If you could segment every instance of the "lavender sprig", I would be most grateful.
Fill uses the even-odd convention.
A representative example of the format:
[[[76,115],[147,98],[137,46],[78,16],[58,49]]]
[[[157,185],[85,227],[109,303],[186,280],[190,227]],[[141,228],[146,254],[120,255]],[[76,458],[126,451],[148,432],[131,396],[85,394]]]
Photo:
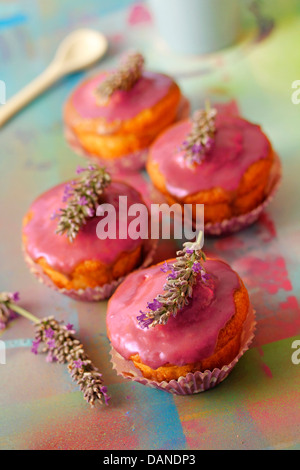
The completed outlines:
[[[73,325],[69,324],[65,325],[58,321],[52,316],[41,319],[42,321],[20,306],[14,303],[19,298],[17,293],[13,294],[7,293],[0,293],[0,311],[3,306],[10,311],[16,312],[31,321],[35,324],[35,340],[33,341],[31,350],[34,354],[38,354],[39,350],[47,354],[46,359],[47,362],[67,363],[72,379],[79,385],[80,389],[83,393],[84,399],[93,407],[97,401],[103,403],[107,404],[110,398],[107,392],[107,388],[103,383],[101,374],[91,361],[85,352],[81,343],[76,337]]]
[[[107,389],[103,384],[102,375],[99,371],[93,364],[85,352],[81,343],[75,336],[75,331],[72,325],[64,325],[59,322],[52,316],[45,318],[35,325],[35,340],[33,343],[32,352],[38,354],[39,345],[43,343],[42,352],[47,354],[46,361],[51,362],[67,363],[72,379],[78,383],[86,401],[92,406],[98,401],[102,402],[103,398],[107,405],[110,398],[107,393]]]
[[[157,296],[152,302],[148,303],[146,312],[141,311],[137,319],[141,328],[145,329],[161,324],[166,324],[171,315],[175,317],[180,309],[188,304],[193,292],[193,287],[196,282],[197,277],[201,275],[201,282],[205,283],[209,278],[202,264],[206,259],[205,255],[201,249],[200,240],[202,233],[200,233],[195,243],[187,242],[183,244],[183,250],[178,251],[176,260],[174,264],[163,263],[162,272],[171,272],[167,277],[164,287],[164,293]]]
[[[17,302],[19,299],[19,293],[17,292],[13,293],[4,292],[0,293],[0,330],[5,329],[10,321],[14,319],[16,316],[12,309],[10,307],[10,303],[13,302]]]
[[[119,67],[116,71],[108,75],[99,86],[96,91],[96,95],[98,96],[99,100],[99,104],[106,104],[113,93],[118,90],[122,90],[125,91],[130,90],[140,77],[141,77],[143,69],[144,63],[144,58],[140,53],[134,52],[135,53],[130,53],[124,58]]]
[[[66,207],[60,209],[58,213],[53,214],[52,218],[59,218],[59,221],[56,233],[61,234],[67,233],[68,238],[72,242],[76,237],[81,227],[86,223],[87,219],[94,216],[99,202],[99,198],[103,193],[104,189],[110,184],[111,180],[110,176],[104,169],[94,165],[89,165],[88,168],[77,167],[77,174],[81,174],[81,177],[69,183],[65,186],[65,190],[63,198],[63,202],[67,202]]]
[[[194,163],[199,164],[203,161],[206,155],[212,147],[216,130],[215,127],[215,118],[217,112],[215,108],[210,108],[210,104],[206,104],[206,109],[196,111],[193,116],[192,121],[192,127],[190,132],[187,136],[180,149],[184,151],[184,157],[189,164],[193,165]]]

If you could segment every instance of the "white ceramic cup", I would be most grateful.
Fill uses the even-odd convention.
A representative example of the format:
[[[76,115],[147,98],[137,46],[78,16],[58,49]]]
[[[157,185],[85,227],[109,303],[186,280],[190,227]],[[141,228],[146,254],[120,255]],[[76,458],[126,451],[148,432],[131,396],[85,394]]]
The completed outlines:
[[[233,44],[237,39],[239,35],[241,27],[241,21],[240,0],[149,0],[148,3],[158,30],[161,36],[172,50],[178,53],[195,55],[209,53],[213,52]]]

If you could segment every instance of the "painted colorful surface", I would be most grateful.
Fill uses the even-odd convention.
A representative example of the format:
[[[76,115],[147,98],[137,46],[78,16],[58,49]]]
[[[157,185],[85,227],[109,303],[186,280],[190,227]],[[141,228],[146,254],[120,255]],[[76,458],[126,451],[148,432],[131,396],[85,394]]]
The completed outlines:
[[[109,406],[90,410],[64,366],[46,363],[43,355],[35,356],[30,352],[33,330],[29,322],[19,317],[1,336],[7,348],[7,364],[0,366],[0,449],[299,449],[300,435],[299,389],[300,385],[300,366],[292,363],[292,342],[300,337],[300,263],[299,187],[300,155],[299,143],[300,105],[291,104],[292,82],[300,79],[300,61],[299,36],[300,26],[299,1],[260,2],[263,14],[246,14],[247,31],[240,43],[230,49],[202,58],[177,57],[169,52],[157,34],[145,3],[134,4],[129,0],[51,1],[31,0],[27,2],[0,2],[0,79],[5,81],[9,97],[43,69],[52,57],[59,40],[69,31],[79,26],[98,28],[107,34],[110,42],[109,54],[99,65],[100,70],[115,63],[122,51],[135,47],[145,52],[148,67],[174,74],[195,109],[207,96],[213,100],[236,100],[245,117],[263,125],[283,162],[283,181],[273,203],[252,227],[232,236],[207,239],[205,245],[207,254],[216,255],[230,262],[244,279],[257,313],[258,326],[254,343],[225,382],[212,391],[190,397],[177,397],[122,380],[112,370],[109,360],[109,346],[105,326],[106,303],[88,304],[70,300],[37,283],[28,271],[22,257],[20,237],[22,218],[33,199],[43,191],[71,177],[82,160],[68,148],[63,138],[61,113],[64,100],[85,74],[80,73],[66,79],[38,99],[0,131],[1,217],[1,290],[20,290],[23,305],[40,317],[52,314],[73,324],[92,359],[102,371],[112,399]],[[176,247],[172,243],[160,247],[157,257],[173,256]],[[136,187],[144,187],[144,176],[135,175]]]

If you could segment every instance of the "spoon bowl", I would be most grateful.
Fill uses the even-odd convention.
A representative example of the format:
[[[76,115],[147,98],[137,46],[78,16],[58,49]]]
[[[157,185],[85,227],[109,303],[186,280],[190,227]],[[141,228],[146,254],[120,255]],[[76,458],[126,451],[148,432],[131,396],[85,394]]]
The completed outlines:
[[[61,71],[65,74],[74,72],[88,67],[95,64],[106,52],[108,47],[108,43],[106,37],[101,33],[97,31],[86,29],[80,29],[72,33],[65,38],[60,45],[56,53],[53,63],[57,66],[61,67]]]

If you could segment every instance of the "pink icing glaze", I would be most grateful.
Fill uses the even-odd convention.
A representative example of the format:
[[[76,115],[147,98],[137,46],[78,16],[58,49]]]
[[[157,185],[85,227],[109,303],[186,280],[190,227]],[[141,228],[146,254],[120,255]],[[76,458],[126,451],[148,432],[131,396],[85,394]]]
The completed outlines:
[[[128,91],[116,91],[110,99],[108,105],[104,106],[100,106],[97,102],[95,94],[95,90],[104,79],[106,74],[102,73],[85,82],[76,89],[71,97],[72,103],[79,114],[84,118],[88,119],[103,118],[109,122],[117,120],[127,120],[134,117],[144,110],[152,107],[167,95],[169,89],[172,83],[172,79],[165,75],[146,71],[133,87]]]
[[[175,197],[180,199],[203,190],[207,190],[218,187],[231,191],[236,190],[245,172],[251,165],[259,160],[267,157],[271,149],[270,143],[258,125],[253,124],[236,115],[223,113],[221,109],[216,118],[216,134],[213,148],[202,163],[191,168],[187,164],[182,153],[179,149],[191,128],[191,122],[187,120],[174,125],[164,132],[153,144],[150,153],[152,161],[158,164],[160,172],[164,175],[168,192]]]
[[[110,300],[107,313],[107,327],[112,345],[125,359],[129,359],[132,355],[138,353],[143,363],[155,369],[168,363],[182,365],[199,361],[213,354],[219,332],[236,311],[233,296],[234,292],[240,288],[240,281],[236,273],[224,262],[217,260],[207,260],[205,266],[208,272],[213,274],[213,284],[205,288],[202,283],[197,283],[194,288],[193,297],[189,304],[180,311],[175,318],[171,317],[166,325],[159,326],[143,330],[138,324],[137,317],[140,311],[145,311],[147,301],[151,301],[162,291],[167,275],[156,265],[141,271],[132,273],[124,280]]]
[[[43,194],[31,205],[30,212],[34,215],[24,229],[24,233],[26,237],[26,250],[29,256],[35,261],[41,257],[45,258],[48,264],[55,269],[63,273],[67,274],[71,273],[78,264],[86,260],[97,260],[109,265],[113,263],[122,252],[131,252],[144,242],[140,239],[134,240],[130,238],[124,239],[110,239],[102,240],[97,237],[96,231],[96,227],[102,216],[98,216],[88,219],[87,223],[81,228],[75,240],[71,243],[67,238],[66,234],[62,235],[56,234],[58,219],[51,220],[51,215],[65,205],[61,202],[64,190],[65,183],[54,187]],[[113,181],[105,192],[99,203],[108,203],[113,204],[116,209],[117,226],[121,216],[119,212],[119,196],[127,196],[128,206],[135,203],[144,203],[140,195],[135,189],[124,183]],[[128,223],[135,217],[128,217]]]

